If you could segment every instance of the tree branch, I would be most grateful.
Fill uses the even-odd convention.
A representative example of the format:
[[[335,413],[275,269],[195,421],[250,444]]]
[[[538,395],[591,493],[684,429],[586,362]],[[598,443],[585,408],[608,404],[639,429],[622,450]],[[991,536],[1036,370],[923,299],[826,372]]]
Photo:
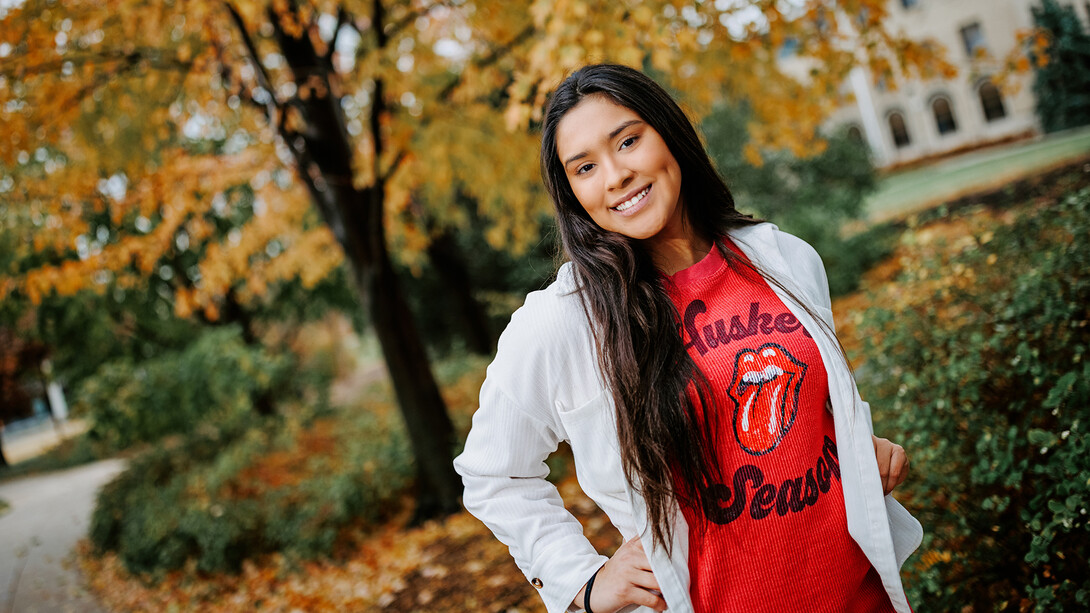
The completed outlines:
[[[413,23],[419,18],[425,16],[437,7],[442,6],[450,7],[452,3],[440,0],[416,11],[411,12],[397,21],[389,24],[389,31],[386,33],[388,37],[392,37]]]
[[[387,181],[395,173],[402,163],[407,157],[408,154],[406,150],[402,149],[398,153],[385,172],[381,177],[383,182]]]
[[[345,25],[351,22],[350,16],[344,6],[339,6],[338,11],[337,20],[333,35],[329,43],[326,52],[322,58],[325,63],[332,68],[332,59],[341,30]]]
[[[373,0],[372,5],[372,28],[375,34],[376,40],[376,49],[383,49],[388,41],[389,37],[385,31],[384,18],[385,20],[385,9],[380,0]]]
[[[270,125],[274,125],[278,123],[276,119],[279,109],[279,105],[277,101],[275,91],[272,86],[268,74],[259,59],[256,48],[246,29],[244,21],[239,13],[229,1],[224,0],[223,4],[228,11],[237,29],[247,51],[248,58],[254,69],[258,84],[268,93],[269,101],[264,105]],[[260,105],[257,100],[252,101]]]
[[[381,127],[381,117],[382,113],[386,112],[384,85],[382,79],[376,79],[372,95],[372,106],[369,121],[369,125],[372,137],[373,173],[376,179],[381,179],[383,175],[381,171],[381,158],[383,151],[383,147]]]
[[[493,48],[491,52],[488,56],[481,59],[476,63],[478,68],[483,68],[491,65],[497,62],[532,35],[536,31],[532,23],[525,27],[508,42],[498,47]],[[457,87],[461,84],[462,78],[461,73],[452,79],[440,92],[438,98],[440,100],[447,100]]]
[[[145,61],[152,67],[163,69],[183,69],[187,70],[192,66],[192,62],[183,61],[170,58],[163,58],[160,50],[151,48],[129,52],[124,52],[114,49],[99,53],[93,53],[76,56],[68,56],[27,66],[22,66],[7,64],[12,69],[0,71],[0,75],[15,79],[19,79],[29,75],[35,75],[61,71],[65,65],[70,63],[74,66],[97,62],[121,62],[130,67]]]

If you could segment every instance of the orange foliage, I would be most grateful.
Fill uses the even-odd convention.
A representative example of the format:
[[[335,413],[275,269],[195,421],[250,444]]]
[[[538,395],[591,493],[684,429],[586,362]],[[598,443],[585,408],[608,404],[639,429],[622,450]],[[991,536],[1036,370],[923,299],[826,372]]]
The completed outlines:
[[[155,3],[73,0],[60,4],[25,3],[0,16],[0,195],[6,203],[3,230],[19,235],[19,262],[38,254],[41,265],[0,272],[0,300],[16,294],[38,303],[45,295],[141,285],[167,261],[191,252],[199,257],[196,269],[174,279],[176,315],[216,318],[228,291],[243,301],[263,300],[278,281],[297,279],[310,288],[342,262],[334,235],[319,220],[279,125],[305,133],[308,120],[290,100],[338,96],[352,147],[352,185],[365,188],[385,176],[388,243],[404,262],[417,262],[429,242],[431,228],[462,228],[475,217],[454,204],[460,194],[475,200],[492,246],[519,252],[537,241],[539,219],[550,207],[539,186],[535,124],[540,120],[548,91],[574,68],[597,60],[652,67],[686,99],[696,117],[725,97],[755,100],[750,159],[760,160],[759,149],[787,149],[801,156],[821,150],[817,128],[836,104],[839,85],[853,66],[866,61],[877,76],[951,74],[938,46],[909,41],[884,30],[885,0],[841,2],[835,15],[819,0],[789,6],[768,0],[729,4],[584,0],[491,1],[467,5],[411,0],[383,1],[385,31],[380,38],[371,30],[373,2],[350,0],[303,3],[252,0]],[[295,78],[284,61],[269,18],[290,34],[304,36],[336,69],[332,78]],[[778,48],[794,40],[809,74],[800,80],[784,69]],[[238,218],[230,190],[248,184],[253,191],[254,215]],[[379,79],[388,109],[373,133],[369,114]],[[228,10],[236,9],[261,66],[257,70]]]

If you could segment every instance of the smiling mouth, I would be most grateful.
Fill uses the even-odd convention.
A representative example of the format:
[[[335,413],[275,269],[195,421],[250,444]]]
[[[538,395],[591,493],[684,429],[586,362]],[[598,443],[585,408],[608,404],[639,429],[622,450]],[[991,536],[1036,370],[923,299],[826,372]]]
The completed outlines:
[[[628,199],[612,208],[612,210],[619,212],[623,212],[640,202],[649,192],[651,188],[650,184]]]

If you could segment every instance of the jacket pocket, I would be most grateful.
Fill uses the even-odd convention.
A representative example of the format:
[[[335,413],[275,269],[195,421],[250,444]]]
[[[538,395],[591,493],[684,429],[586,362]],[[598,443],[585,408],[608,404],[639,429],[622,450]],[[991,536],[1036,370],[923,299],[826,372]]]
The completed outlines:
[[[560,419],[567,434],[574,458],[578,481],[584,492],[601,504],[601,498],[605,496],[625,500],[625,478],[621,465],[619,445],[611,396],[604,390],[591,400],[576,408],[567,411],[558,409]]]

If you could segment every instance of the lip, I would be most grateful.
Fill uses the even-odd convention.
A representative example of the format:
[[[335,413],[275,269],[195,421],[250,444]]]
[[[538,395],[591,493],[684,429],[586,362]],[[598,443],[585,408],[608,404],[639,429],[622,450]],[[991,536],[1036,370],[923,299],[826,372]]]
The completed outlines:
[[[615,213],[622,215],[628,215],[633,214],[639,210],[647,201],[653,190],[653,183],[642,186],[631,191],[610,206],[610,210]],[[619,211],[615,208],[645,189],[648,190],[644,197],[632,206],[624,211]]]

